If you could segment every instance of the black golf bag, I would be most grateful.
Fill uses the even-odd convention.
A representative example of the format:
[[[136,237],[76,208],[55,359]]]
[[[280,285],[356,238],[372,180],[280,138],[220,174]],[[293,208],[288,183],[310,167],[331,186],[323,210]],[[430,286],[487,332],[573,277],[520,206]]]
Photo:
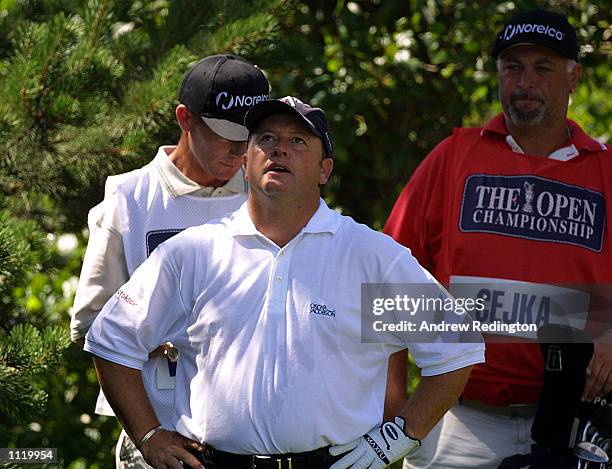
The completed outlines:
[[[603,435],[612,428],[612,422],[609,418],[612,407],[612,392],[605,398],[599,398],[591,402],[580,402],[586,379],[585,372],[594,350],[594,346],[584,332],[562,326],[547,326],[540,329],[538,336],[545,365],[544,383],[541,398],[531,430],[531,435],[534,442],[531,453],[524,455],[515,455],[503,460],[498,469],[515,469],[527,467],[531,469],[574,468],[576,459],[573,453],[575,445],[583,440],[587,422],[596,430],[593,418],[597,423],[599,435]],[[550,343],[553,338],[556,342]]]

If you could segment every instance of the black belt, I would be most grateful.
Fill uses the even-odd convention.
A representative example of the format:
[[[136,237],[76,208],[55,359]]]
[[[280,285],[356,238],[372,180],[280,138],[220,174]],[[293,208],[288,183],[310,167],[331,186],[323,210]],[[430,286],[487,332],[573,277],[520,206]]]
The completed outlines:
[[[242,455],[230,453],[218,450],[209,446],[202,452],[196,452],[190,450],[199,461],[204,464],[206,469],[327,469],[336,461],[340,459],[343,455],[337,456],[332,456],[329,452],[329,446],[306,452],[296,453],[287,453],[275,455]],[[184,468],[191,468],[185,464]]]
[[[511,417],[534,417],[536,413],[538,405],[534,403],[516,404],[511,404],[507,406],[495,406],[483,403],[482,401],[462,399],[458,402],[464,406],[482,412]]]

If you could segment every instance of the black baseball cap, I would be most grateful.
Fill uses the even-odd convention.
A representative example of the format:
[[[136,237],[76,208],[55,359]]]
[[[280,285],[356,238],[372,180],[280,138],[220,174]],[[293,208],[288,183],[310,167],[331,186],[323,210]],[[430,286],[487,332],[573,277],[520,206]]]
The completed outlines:
[[[562,56],[577,61],[579,48],[575,31],[564,15],[546,10],[537,9],[531,11],[519,13],[511,18],[497,37],[494,46],[492,55],[496,60],[502,52],[510,47],[521,44],[535,44],[544,46],[556,52]]]
[[[319,108],[314,108],[295,97],[287,96],[280,99],[272,99],[258,103],[249,110],[246,115],[243,123],[250,133],[254,132],[261,121],[270,116],[276,114],[290,114],[297,115],[311,132],[322,140],[325,156],[331,158],[333,154],[333,147],[327,119],[323,110]]]
[[[179,94],[179,101],[186,106],[192,112],[200,115],[209,128],[218,135],[228,140],[237,141],[245,141],[248,137],[248,131],[243,125],[246,112],[255,104],[268,99],[269,95],[269,84],[261,70],[247,60],[234,55],[214,55],[202,59],[192,66],[185,76]]]

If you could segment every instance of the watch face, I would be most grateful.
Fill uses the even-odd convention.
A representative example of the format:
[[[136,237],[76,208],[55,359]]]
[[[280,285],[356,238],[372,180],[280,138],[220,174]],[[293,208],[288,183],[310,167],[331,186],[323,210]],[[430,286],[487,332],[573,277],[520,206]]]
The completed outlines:
[[[174,346],[171,342],[167,342],[165,345],[164,354],[171,362],[177,362],[179,357],[179,349]]]

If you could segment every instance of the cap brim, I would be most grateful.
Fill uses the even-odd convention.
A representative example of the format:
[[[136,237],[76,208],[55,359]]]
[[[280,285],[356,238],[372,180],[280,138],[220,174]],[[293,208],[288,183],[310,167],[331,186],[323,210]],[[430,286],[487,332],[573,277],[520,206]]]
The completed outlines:
[[[309,130],[315,135],[322,139],[323,137],[317,129],[307,118],[291,105],[279,100],[267,100],[256,105],[248,111],[245,117],[245,126],[251,134],[254,131],[261,121],[270,116],[276,114],[292,114],[298,116]]]
[[[563,53],[549,45],[543,44],[537,42],[523,41],[519,41],[514,43],[507,44],[502,50],[496,53],[495,59],[502,57],[508,51],[517,47],[526,46],[532,46],[541,47],[549,50],[554,52],[560,56],[566,58],[573,59],[573,57]]]
[[[522,41],[520,42],[512,43],[508,45],[502,50],[498,53],[498,57],[500,57],[505,54],[505,53],[511,49],[518,47],[525,46],[536,46],[543,47],[547,49],[552,50],[551,48],[541,44],[539,44],[535,42]]]
[[[207,126],[217,135],[227,140],[241,142],[247,140],[249,132],[245,126],[226,120],[201,116],[202,119]]]

